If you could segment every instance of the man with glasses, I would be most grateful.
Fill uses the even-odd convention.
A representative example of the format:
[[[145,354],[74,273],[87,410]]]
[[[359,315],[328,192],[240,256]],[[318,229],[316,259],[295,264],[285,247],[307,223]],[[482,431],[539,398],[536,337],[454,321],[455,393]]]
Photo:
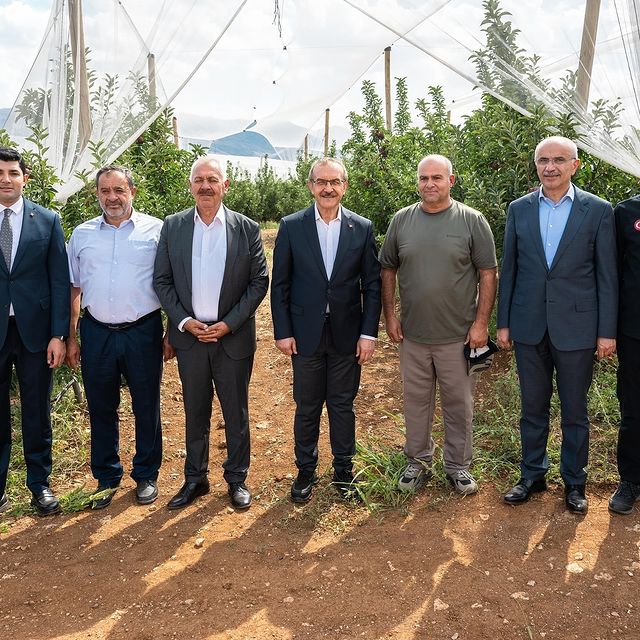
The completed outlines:
[[[509,207],[504,239],[497,319],[499,347],[515,349],[521,393],[520,429],[522,446],[521,479],[503,498],[508,504],[519,504],[528,500],[532,494],[546,489],[545,475],[549,466],[546,450],[554,370],[561,408],[562,442],[560,472],[565,485],[565,504],[570,513],[585,514],[589,508],[585,492],[589,439],[587,396],[592,377],[594,350],[600,359],[614,354],[618,302],[616,252],[613,209],[609,203],[574,186],[570,180],[580,165],[576,144],[567,138],[554,136],[542,140],[536,148],[534,157],[541,188],[512,202]]]
[[[290,491],[293,502],[307,502],[311,497],[313,486],[317,481],[318,443],[322,407],[326,402],[334,471],[333,480],[343,497],[358,497],[353,488],[352,458],[355,453],[355,418],[353,403],[359,387],[361,366],[370,360],[374,351],[380,313],[380,271],[372,223],[343,207],[341,201],[347,189],[347,172],[341,161],[324,157],[311,166],[307,184],[315,200],[312,206],[282,219],[274,248],[271,296],[271,307],[277,348],[293,360],[293,392],[296,408],[294,423],[295,457],[298,475]]]
[[[493,237],[489,224],[481,213],[451,198],[451,189],[455,181],[450,160],[442,155],[428,155],[417,165],[417,186],[421,200],[397,212],[390,223],[380,254],[382,269],[382,298],[387,334],[399,347],[403,387],[407,465],[397,484],[400,491],[417,491],[432,475],[432,465],[435,448],[432,432],[437,383],[439,387],[445,433],[443,454],[445,475],[453,488],[459,495],[471,495],[479,488],[469,469],[472,457],[472,428],[475,375],[468,372],[464,348],[478,349],[488,345],[488,325],[496,294],[496,258]],[[399,284],[401,318],[396,317],[396,278]]]

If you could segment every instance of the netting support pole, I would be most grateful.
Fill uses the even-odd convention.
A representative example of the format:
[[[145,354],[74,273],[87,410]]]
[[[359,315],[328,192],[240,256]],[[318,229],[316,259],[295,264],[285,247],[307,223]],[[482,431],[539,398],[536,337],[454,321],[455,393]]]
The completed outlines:
[[[177,117],[173,116],[172,119],[172,126],[174,143],[177,148],[180,148],[179,137],[178,126],[178,122]]]
[[[308,134],[306,134],[304,140],[304,160],[306,161],[308,160],[309,152],[309,138]]]
[[[151,98],[155,100],[157,96],[156,80],[156,76],[155,55],[150,52],[147,57],[148,76],[149,92]]]
[[[329,126],[330,110],[328,107],[325,111],[325,119],[324,142],[324,157],[327,157],[329,152]]]
[[[587,0],[586,5],[582,37],[579,63],[577,72],[576,89],[576,97],[578,105],[583,113],[587,112],[589,97],[591,77],[593,65],[601,0]]]
[[[391,62],[390,58],[391,54],[391,47],[389,46],[384,49],[384,64],[385,86],[385,103],[386,125],[388,131],[392,131],[391,91]]]

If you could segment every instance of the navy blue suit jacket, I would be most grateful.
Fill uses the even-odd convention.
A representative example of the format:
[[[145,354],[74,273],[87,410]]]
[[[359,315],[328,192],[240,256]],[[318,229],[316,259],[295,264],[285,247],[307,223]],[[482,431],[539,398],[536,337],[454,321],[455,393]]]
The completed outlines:
[[[539,344],[547,330],[552,343],[558,350],[569,351],[595,348],[597,337],[615,338],[616,334],[618,295],[616,244],[613,211],[610,203],[576,187],[574,202],[563,234],[551,266],[547,267],[540,231],[538,190],[526,195],[511,203],[509,207],[503,246],[502,270],[500,274],[497,323],[497,328],[509,328],[511,340],[530,345]]]
[[[327,277],[315,223],[315,206],[287,216],[281,220],[274,250],[271,292],[271,308],[276,340],[295,337],[298,355],[312,356],[321,341],[327,303],[330,309],[330,322],[335,349],[342,355],[355,354],[357,342],[360,335],[377,336],[381,304],[380,265],[371,221],[343,208],[339,240],[331,277]]]
[[[51,211],[24,199],[23,222],[18,246],[10,274],[4,260],[0,254],[0,345],[4,343],[7,333],[10,304],[13,304],[17,328],[25,348],[33,353],[45,350],[52,336],[68,336],[70,317],[70,285],[68,261],[63,233],[58,215]]]

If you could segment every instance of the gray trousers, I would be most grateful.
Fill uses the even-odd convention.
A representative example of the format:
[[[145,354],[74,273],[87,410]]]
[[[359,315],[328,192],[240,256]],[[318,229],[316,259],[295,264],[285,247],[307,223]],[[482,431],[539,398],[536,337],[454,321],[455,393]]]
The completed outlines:
[[[436,381],[439,388],[445,435],[443,452],[445,474],[468,469],[472,458],[472,425],[474,401],[475,375],[469,376],[463,352],[463,342],[433,345],[409,341],[405,338],[400,345],[400,368],[403,382],[406,437],[405,454],[410,461],[421,461],[431,467],[435,446],[432,436],[432,428],[436,399]]]

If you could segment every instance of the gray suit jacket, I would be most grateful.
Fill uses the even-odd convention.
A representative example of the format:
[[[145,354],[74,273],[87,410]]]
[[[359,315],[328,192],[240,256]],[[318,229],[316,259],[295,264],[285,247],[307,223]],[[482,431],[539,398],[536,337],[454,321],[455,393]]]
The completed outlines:
[[[218,319],[225,322],[232,331],[219,341],[231,359],[245,359],[256,351],[255,311],[266,294],[268,286],[268,271],[258,224],[241,214],[226,208],[227,255],[220,298]],[[195,208],[192,208],[166,217],[163,225],[157,251],[154,270],[154,287],[162,306],[170,319],[169,341],[177,349],[188,349],[197,341],[191,333],[178,331],[177,325],[187,316],[195,317],[192,305],[192,250]]]
[[[511,340],[531,345],[539,343],[547,330],[552,343],[557,349],[567,351],[595,348],[597,337],[614,338],[616,334],[618,285],[617,280],[616,246],[613,211],[610,203],[576,187],[573,206],[551,267],[547,267],[539,226],[538,190],[511,203],[509,207],[503,246],[502,269],[500,275],[497,323],[497,328],[509,328]]]

